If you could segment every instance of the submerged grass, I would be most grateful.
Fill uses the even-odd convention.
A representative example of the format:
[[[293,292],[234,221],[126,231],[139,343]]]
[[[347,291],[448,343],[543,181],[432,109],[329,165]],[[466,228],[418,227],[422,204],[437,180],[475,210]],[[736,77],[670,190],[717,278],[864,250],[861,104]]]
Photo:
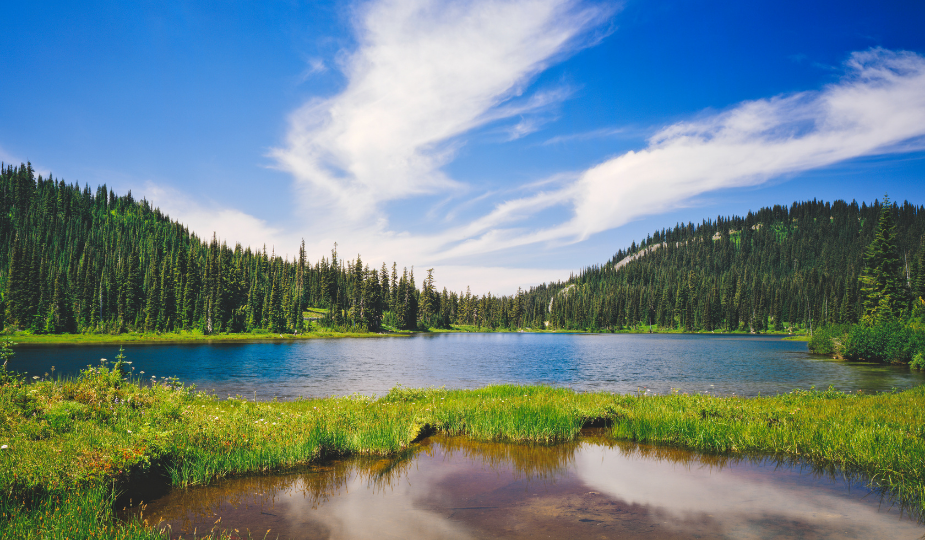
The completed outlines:
[[[575,439],[584,425],[609,425],[613,438],[690,448],[706,452],[779,454],[863,474],[922,516],[925,502],[925,386],[899,393],[869,395],[822,391],[797,391],[773,397],[747,398],[682,395],[655,396],[579,393],[566,389],[537,386],[496,385],[475,390],[413,389],[397,387],[379,399],[359,395],[284,402],[256,402],[238,398],[224,400],[191,390],[170,379],[159,383],[125,380],[121,367],[88,368],[78,378],[29,381],[14,378],[0,387],[0,538],[160,538],[164,535],[140,521],[116,521],[112,509],[126,498],[146,498],[140,487],[202,485],[230,475],[275,471],[348,454],[395,455],[429,433],[463,434],[484,441],[550,443]]]

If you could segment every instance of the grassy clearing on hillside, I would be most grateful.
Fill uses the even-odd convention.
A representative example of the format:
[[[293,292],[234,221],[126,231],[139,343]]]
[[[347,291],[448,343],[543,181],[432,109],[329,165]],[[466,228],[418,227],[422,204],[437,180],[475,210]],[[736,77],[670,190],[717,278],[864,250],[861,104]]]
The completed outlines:
[[[132,494],[139,485],[202,485],[230,475],[271,472],[346,454],[394,455],[428,433],[464,434],[479,440],[548,443],[575,439],[584,424],[611,425],[613,438],[685,447],[706,452],[767,453],[797,457],[824,466],[838,465],[849,471],[863,473],[921,516],[925,505],[925,386],[899,393],[868,395],[821,391],[798,391],[774,397],[727,398],[699,395],[640,396],[586,393],[540,386],[491,386],[476,390],[412,389],[397,387],[379,399],[362,396],[261,403],[239,399],[222,400],[184,388],[176,381],[127,381],[122,366],[88,368],[78,378],[59,380],[6,380],[0,387],[0,455],[0,538],[161,538],[158,533],[140,523],[118,522],[112,512],[116,494]]]

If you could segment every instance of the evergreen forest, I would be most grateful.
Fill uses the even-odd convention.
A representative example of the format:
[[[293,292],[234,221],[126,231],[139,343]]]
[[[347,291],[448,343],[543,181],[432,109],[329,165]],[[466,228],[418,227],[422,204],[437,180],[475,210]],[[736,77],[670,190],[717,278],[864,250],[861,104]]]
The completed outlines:
[[[293,333],[304,332],[311,324],[343,331],[369,331],[446,328],[458,325],[483,329],[791,332],[859,323],[883,300],[874,283],[889,282],[883,309],[900,318],[915,311],[925,293],[925,207],[908,204],[805,201],[766,208],[740,216],[719,217],[660,230],[618,252],[605,264],[586,268],[566,281],[554,282],[499,296],[438,290],[431,270],[417,289],[413,270],[392,265],[371,266],[360,259],[345,260],[333,249],[330,256],[308,262],[303,244],[292,261],[272,253],[200,238],[144,200],[114,193],[104,185],[95,190],[36,175],[30,164],[0,166],[0,288],[4,329],[39,333],[200,331],[205,334],[263,331]],[[873,274],[870,252],[886,215],[893,233],[880,248],[890,259]],[[305,320],[309,308],[324,314]]]
[[[862,320],[874,290],[864,285],[867,252],[876,235],[881,214],[889,215],[894,233],[885,249],[894,257],[887,271],[891,286],[889,310],[898,317],[909,313],[925,292],[925,207],[902,204],[823,202],[816,200],[762,209],[744,216],[720,217],[697,224],[681,224],[654,233],[641,242],[619,252],[606,264],[588,268],[566,281],[539,286],[508,300],[510,317],[520,315],[514,324],[580,330],[615,330],[644,327],[698,331],[743,331],[752,332],[808,330],[834,324],[855,324]]]

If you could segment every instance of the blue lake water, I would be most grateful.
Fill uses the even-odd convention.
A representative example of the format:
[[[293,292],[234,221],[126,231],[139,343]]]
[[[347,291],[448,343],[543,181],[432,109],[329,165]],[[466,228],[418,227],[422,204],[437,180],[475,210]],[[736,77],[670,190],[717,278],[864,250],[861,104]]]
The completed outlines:
[[[238,394],[259,399],[313,397],[358,393],[382,395],[397,384],[409,387],[475,388],[494,383],[545,384],[589,391],[669,393],[672,389],[690,393],[704,392],[750,396],[832,386],[843,391],[881,391],[906,388],[925,383],[925,373],[910,371],[908,367],[841,362],[809,354],[805,342],[785,341],[772,336],[655,334],[602,334],[456,333],[393,337],[327,339],[275,342],[168,344],[126,344],[126,354],[137,376],[146,379],[173,376],[223,397]],[[55,366],[55,375],[73,375],[88,365],[99,365],[100,358],[115,359],[119,345],[72,345],[68,346],[18,346],[10,368],[41,376]]]

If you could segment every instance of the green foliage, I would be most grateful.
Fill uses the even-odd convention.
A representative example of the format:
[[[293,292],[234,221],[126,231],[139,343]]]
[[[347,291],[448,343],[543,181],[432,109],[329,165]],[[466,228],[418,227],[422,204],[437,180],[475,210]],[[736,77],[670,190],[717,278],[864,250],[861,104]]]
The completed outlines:
[[[586,268],[568,280],[544,284],[511,296],[474,296],[467,293],[450,299],[455,324],[491,329],[506,328],[618,331],[635,331],[655,325],[658,331],[685,331],[800,332],[835,324],[854,324],[864,315],[864,299],[884,300],[884,307],[876,313],[899,313],[910,308],[910,298],[895,267],[897,253],[905,253],[911,265],[909,278],[913,288],[925,282],[919,261],[925,257],[925,209],[908,203],[898,206],[885,201],[870,206],[858,203],[809,201],[795,203],[789,207],[775,206],[742,216],[720,217],[697,224],[687,223],[654,232],[640,243],[618,251],[607,264]],[[885,293],[869,296],[862,291],[861,275],[868,252],[868,276],[892,276]]]
[[[904,306],[903,290],[900,273],[901,266],[896,244],[896,228],[893,217],[894,211],[886,195],[879,214],[877,227],[864,255],[865,266],[860,278],[865,307],[864,320],[865,324],[872,325],[884,322],[899,316]]]
[[[808,343],[808,348],[813,354],[832,355],[841,355],[843,344],[851,326],[843,324],[835,324],[826,326],[818,329],[814,332]]]
[[[12,348],[12,347],[16,345],[11,339],[0,340],[0,357],[3,361],[2,366],[0,366],[0,385],[10,384],[12,382],[18,379],[18,375],[15,373],[8,370],[8,363],[15,353]]]
[[[910,366],[912,369],[925,370],[925,351],[920,351],[915,354],[911,362],[910,361]]]
[[[5,371],[7,368],[8,362],[15,354],[12,347],[16,345],[11,339],[4,339],[0,341],[0,357],[3,361],[2,367]]]
[[[60,433],[65,433],[72,430],[75,424],[75,420],[91,418],[90,409],[88,405],[74,401],[59,401],[49,405],[48,409],[44,413],[45,419],[53,430]]]
[[[143,200],[117,195],[100,185],[95,191],[36,175],[30,166],[0,169],[0,271],[5,329],[45,333],[199,332],[208,335],[266,330],[277,335],[304,331],[302,313],[307,307],[328,308],[327,315],[313,324],[333,329],[378,331],[384,326],[404,331],[463,325],[487,330],[508,329],[616,331],[650,328],[680,331],[801,331],[833,324],[855,323],[866,313],[902,313],[925,287],[925,209],[909,205],[804,202],[766,208],[744,216],[720,217],[660,230],[616,253],[607,264],[586,268],[567,281],[549,283],[501,296],[438,290],[431,272],[417,290],[412,271],[372,270],[359,259],[344,262],[335,251],[313,264],[307,261],[303,244],[294,260],[223,243],[215,236],[202,240]],[[895,271],[900,252],[910,264],[908,287]]]
[[[330,261],[323,259],[313,265],[306,260],[303,241],[298,257],[292,260],[237,245],[231,248],[213,235],[210,241],[197,237],[144,200],[136,201],[130,194],[118,197],[102,185],[95,192],[51,178],[36,177],[30,166],[0,168],[0,267],[3,326],[5,330],[55,334],[76,332],[85,334],[139,332],[156,333],[194,331],[209,335],[264,329],[277,334],[303,331],[302,313],[306,307],[339,306],[331,323],[341,327],[378,329],[383,307],[367,274],[376,274],[356,263],[345,265],[333,253]]]
[[[883,321],[872,326],[860,325],[853,325],[844,340],[843,355],[846,359],[885,362],[910,362],[918,351],[925,351],[925,329],[910,325],[906,325],[894,319]]]

